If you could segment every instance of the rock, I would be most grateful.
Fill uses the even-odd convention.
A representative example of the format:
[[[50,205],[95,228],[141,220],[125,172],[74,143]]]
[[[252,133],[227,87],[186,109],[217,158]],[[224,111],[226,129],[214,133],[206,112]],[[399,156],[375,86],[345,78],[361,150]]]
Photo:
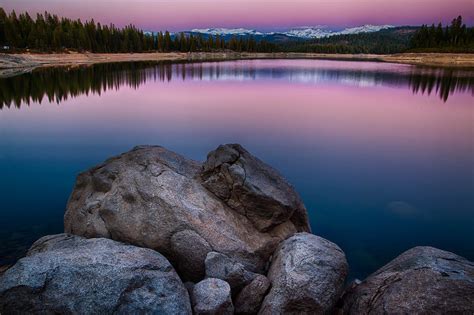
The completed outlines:
[[[193,289],[192,299],[193,305],[193,310],[195,315],[205,314],[208,315],[215,315],[234,314],[234,309],[231,297],[231,289],[228,283],[222,280],[213,278],[208,278],[196,284]]]
[[[226,202],[229,206],[248,218],[259,231],[266,231],[290,219],[299,231],[310,231],[306,210],[299,196],[292,187],[278,172],[255,157],[238,144],[220,145],[216,150],[209,153],[206,161],[203,166],[202,177],[204,185],[217,196]]]
[[[267,277],[262,275],[258,275],[253,281],[241,290],[237,297],[235,301],[235,313],[245,315],[257,314],[259,310],[263,300],[269,289],[271,284]]]
[[[284,314],[288,313],[309,314],[324,314],[332,311],[342,291],[348,267],[344,253],[337,245],[320,237],[307,233],[298,233],[281,243],[275,252],[268,275],[272,288],[264,300],[259,314]]]
[[[343,312],[349,314],[468,314],[474,314],[474,263],[452,253],[430,247],[416,247],[405,252],[367,278],[363,282],[349,290],[344,296],[343,305]]]
[[[215,252],[208,253],[205,261],[206,275],[207,278],[215,278],[223,280],[227,282],[230,286],[233,293],[240,291],[243,287],[251,282],[258,274],[246,270],[244,266],[240,263],[233,260],[226,255]]]
[[[127,245],[108,239],[90,239],[64,234],[43,237],[33,244],[26,257],[21,259],[0,278],[0,313],[91,314],[126,314],[131,313],[152,314],[192,314],[188,294],[177,274],[164,256],[152,250]]]
[[[202,165],[158,146],[141,146],[108,161],[77,176],[76,184],[68,202],[64,220],[66,232],[87,237],[104,237],[131,244],[156,250],[167,257],[184,280],[199,281],[204,277],[204,261],[208,252],[213,251],[225,254],[244,265],[246,269],[255,272],[263,272],[267,261],[280,242],[298,231],[308,229],[308,223],[305,216],[299,216],[303,223],[293,215],[285,220],[279,220],[264,232],[257,229],[249,218],[230,207],[213,193],[204,187],[201,178]],[[267,170],[264,179],[269,182],[274,173]],[[282,199],[280,190],[275,189],[275,198]],[[273,180],[281,187],[283,179],[279,177]],[[266,189],[266,195],[269,199],[271,190]],[[274,217],[281,217],[279,213]],[[300,211],[304,210],[301,204]]]
[[[212,249],[208,242],[198,234],[192,230],[186,230],[175,233],[171,238],[171,251],[174,255],[174,262],[176,260],[177,268],[182,271],[182,276],[186,279],[197,281],[203,279],[205,272],[205,268],[204,263],[206,256]]]

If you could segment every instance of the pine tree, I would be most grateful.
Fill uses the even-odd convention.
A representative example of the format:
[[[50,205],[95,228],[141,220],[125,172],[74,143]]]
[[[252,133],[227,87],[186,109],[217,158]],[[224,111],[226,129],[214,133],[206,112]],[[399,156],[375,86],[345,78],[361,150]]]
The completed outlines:
[[[168,52],[171,51],[172,45],[171,37],[169,32],[167,31],[166,30],[164,37],[164,51]]]

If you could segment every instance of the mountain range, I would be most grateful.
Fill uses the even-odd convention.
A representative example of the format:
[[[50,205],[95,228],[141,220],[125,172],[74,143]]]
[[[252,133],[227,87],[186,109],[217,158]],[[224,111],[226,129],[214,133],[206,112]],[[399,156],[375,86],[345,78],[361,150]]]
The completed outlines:
[[[271,32],[261,32],[256,30],[241,28],[230,29],[226,28],[217,28],[193,29],[184,33],[210,35],[214,36],[219,35],[226,37],[231,36],[243,36],[266,37],[283,36],[293,38],[309,39],[322,38],[340,35],[367,33],[377,32],[384,29],[395,28],[391,25],[363,25],[363,26],[341,29],[332,29],[326,26],[301,27],[289,29],[285,31]]]

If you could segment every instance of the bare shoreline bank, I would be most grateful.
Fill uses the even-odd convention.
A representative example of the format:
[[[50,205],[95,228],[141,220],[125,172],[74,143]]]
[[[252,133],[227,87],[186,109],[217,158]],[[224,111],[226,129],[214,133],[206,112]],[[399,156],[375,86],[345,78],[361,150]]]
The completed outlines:
[[[388,55],[355,54],[324,54],[302,53],[243,53],[221,52],[219,53],[131,53],[109,54],[85,53],[50,54],[0,54],[0,76],[8,76],[18,74],[42,67],[91,65],[93,64],[104,63],[150,61],[217,61],[247,59],[320,59],[335,60],[358,61],[374,61],[416,65],[446,67],[467,68],[474,68],[474,54],[417,53]]]

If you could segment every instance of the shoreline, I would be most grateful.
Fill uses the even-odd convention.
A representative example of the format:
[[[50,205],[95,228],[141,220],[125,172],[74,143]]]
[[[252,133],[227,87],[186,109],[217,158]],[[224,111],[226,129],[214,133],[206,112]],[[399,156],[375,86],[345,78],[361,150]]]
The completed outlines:
[[[61,66],[74,66],[91,65],[101,63],[132,62],[145,61],[223,61],[230,60],[261,59],[316,59],[331,60],[354,61],[370,61],[394,63],[414,65],[457,68],[474,68],[474,54],[419,53],[409,53],[389,55],[357,54],[325,54],[303,53],[240,53],[230,52],[208,53],[155,53],[115,53],[111,54],[103,53],[89,53],[35,54],[28,53],[18,54],[0,54],[0,77],[5,77],[20,74],[24,72],[28,72],[39,68]]]

